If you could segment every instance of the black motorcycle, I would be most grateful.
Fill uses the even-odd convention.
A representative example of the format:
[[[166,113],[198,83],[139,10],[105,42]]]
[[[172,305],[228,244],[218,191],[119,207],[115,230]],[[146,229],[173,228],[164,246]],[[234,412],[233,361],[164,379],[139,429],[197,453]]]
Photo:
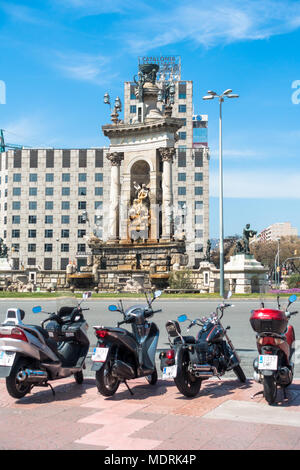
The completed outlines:
[[[240,365],[240,360],[227,334],[227,330],[231,327],[224,328],[221,323],[225,308],[232,306],[226,303],[222,303],[217,307],[216,312],[207,317],[201,319],[197,318],[193,320],[188,319],[186,315],[182,315],[177,318],[178,321],[167,321],[166,328],[168,333],[171,349],[164,352],[160,353],[161,365],[162,372],[165,379],[173,378],[178,389],[182,394],[188,397],[195,397],[201,388],[202,381],[213,376],[221,377],[227,371],[233,370],[236,375],[241,382],[246,382],[246,377]],[[183,322],[187,320],[190,322],[187,331],[192,327],[196,325],[201,327],[196,339],[194,336],[183,336],[178,322]]]
[[[133,394],[127,384],[127,380],[145,376],[150,385],[154,385],[157,381],[157,372],[155,364],[155,357],[159,334],[159,330],[155,323],[146,321],[156,313],[162,310],[153,311],[152,302],[161,295],[161,291],[156,291],[151,299],[146,293],[147,305],[134,305],[125,310],[121,300],[118,307],[114,305],[109,306],[109,311],[117,311],[123,314],[124,320],[118,323],[116,327],[94,326],[96,335],[98,339],[97,345],[94,349],[92,357],[93,364],[91,369],[96,372],[96,384],[99,392],[105,396],[112,396],[118,389],[120,382],[124,382],[131,394]],[[130,324],[132,328],[132,333],[124,328],[119,328],[123,324]]]

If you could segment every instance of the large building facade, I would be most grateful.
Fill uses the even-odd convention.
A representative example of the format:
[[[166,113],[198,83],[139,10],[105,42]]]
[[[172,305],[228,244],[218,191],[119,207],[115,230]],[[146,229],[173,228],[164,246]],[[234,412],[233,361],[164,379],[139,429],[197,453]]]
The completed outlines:
[[[35,268],[51,271],[65,269],[69,261],[76,263],[78,268],[86,264],[90,251],[85,238],[93,233],[105,241],[109,239],[110,225],[109,219],[111,176],[111,162],[107,157],[108,149],[102,147],[96,149],[25,149],[11,150],[0,153],[0,235],[4,240],[9,250],[9,258],[14,269]],[[175,77],[171,77],[175,85],[174,103],[172,107],[172,117],[182,119],[182,126],[177,133],[176,150],[172,172],[173,212],[174,231],[184,230],[186,245],[186,251],[189,256],[189,267],[197,266],[203,257],[207,240],[209,236],[209,159],[207,139],[207,116],[193,114],[193,82],[181,80],[180,72]],[[136,94],[136,84],[132,82],[125,82],[124,97],[124,123],[129,124],[137,119],[138,105]],[[119,178],[123,178],[121,165]],[[157,84],[163,86],[164,81],[160,80]]]

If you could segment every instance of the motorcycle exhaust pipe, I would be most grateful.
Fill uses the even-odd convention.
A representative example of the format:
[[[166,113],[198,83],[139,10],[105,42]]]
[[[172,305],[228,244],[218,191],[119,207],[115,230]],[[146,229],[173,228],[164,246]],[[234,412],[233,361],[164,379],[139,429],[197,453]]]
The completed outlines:
[[[25,381],[34,383],[36,382],[38,383],[47,380],[48,376],[47,372],[38,370],[37,370],[26,369],[21,371],[17,374],[17,378],[20,382],[24,382]]]
[[[208,364],[202,365],[194,364],[192,368],[192,371],[196,377],[201,378],[207,378],[217,375],[217,371],[215,367]]]

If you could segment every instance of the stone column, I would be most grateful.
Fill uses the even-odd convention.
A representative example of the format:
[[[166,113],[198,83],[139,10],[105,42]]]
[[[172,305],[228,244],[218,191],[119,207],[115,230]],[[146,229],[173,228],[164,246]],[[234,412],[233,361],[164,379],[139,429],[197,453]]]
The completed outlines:
[[[109,241],[114,241],[118,240],[119,236],[119,215],[120,193],[120,168],[121,162],[124,158],[124,153],[115,152],[109,153],[107,155],[108,160],[111,162],[111,174],[110,197],[109,222]]]
[[[164,148],[160,148],[159,151],[163,162],[162,183],[162,239],[166,240],[170,240],[171,236],[173,235],[172,231],[173,215],[173,208],[172,175],[172,166],[173,158],[175,154],[175,148],[168,147]]]

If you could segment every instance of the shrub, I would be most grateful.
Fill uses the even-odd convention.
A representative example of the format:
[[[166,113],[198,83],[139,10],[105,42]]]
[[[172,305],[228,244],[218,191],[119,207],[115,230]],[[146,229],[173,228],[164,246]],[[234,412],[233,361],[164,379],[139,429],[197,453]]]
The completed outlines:
[[[193,289],[193,286],[191,280],[191,272],[188,270],[180,270],[176,271],[172,271],[169,278],[169,287],[172,289]]]
[[[291,288],[300,288],[300,274],[292,274],[287,280],[288,287]]]

